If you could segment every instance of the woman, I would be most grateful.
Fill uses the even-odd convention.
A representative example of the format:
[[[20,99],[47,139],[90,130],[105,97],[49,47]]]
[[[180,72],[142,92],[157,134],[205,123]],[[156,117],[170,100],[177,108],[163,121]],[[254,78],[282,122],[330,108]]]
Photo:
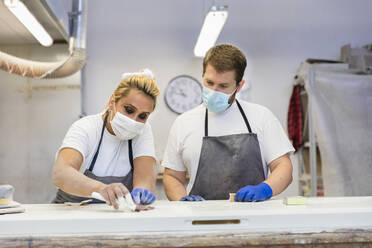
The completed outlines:
[[[74,202],[80,202],[89,198],[92,192],[98,192],[103,196],[108,204],[118,208],[116,200],[130,191],[135,204],[152,204],[155,200],[155,196],[152,192],[154,188],[154,176],[153,167],[155,160],[153,137],[151,127],[147,120],[154,109],[159,91],[150,70],[146,69],[139,73],[127,73],[123,74],[122,80],[110,98],[106,111],[102,113],[85,117],[75,122],[68,131],[59,150],[53,172],[53,182],[59,189],[53,203]]]

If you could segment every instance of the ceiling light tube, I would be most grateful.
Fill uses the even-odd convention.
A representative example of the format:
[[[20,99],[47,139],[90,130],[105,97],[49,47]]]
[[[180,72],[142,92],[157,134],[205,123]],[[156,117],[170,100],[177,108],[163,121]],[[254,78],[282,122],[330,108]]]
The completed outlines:
[[[54,43],[52,38],[43,27],[37,20],[24,4],[19,0],[4,0],[4,2],[7,7],[16,17],[29,31],[41,45],[46,46],[50,46]]]
[[[194,48],[194,55],[198,57],[204,57],[205,53],[214,45],[225,23],[228,16],[227,6],[212,6],[211,10],[207,13],[201,30],[196,44]]]

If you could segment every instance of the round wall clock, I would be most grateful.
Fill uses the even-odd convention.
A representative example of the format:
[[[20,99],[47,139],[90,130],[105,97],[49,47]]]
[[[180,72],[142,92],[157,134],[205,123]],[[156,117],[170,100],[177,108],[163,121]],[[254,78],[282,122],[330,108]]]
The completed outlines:
[[[190,76],[184,75],[180,75],[170,80],[166,88],[165,93],[165,101],[167,105],[170,109],[176,113],[180,114],[197,106],[202,103],[202,87],[198,80]]]

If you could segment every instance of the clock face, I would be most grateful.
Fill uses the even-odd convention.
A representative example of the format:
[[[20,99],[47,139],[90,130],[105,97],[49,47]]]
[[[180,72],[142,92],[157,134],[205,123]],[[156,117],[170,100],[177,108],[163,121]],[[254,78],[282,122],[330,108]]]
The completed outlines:
[[[171,79],[165,91],[165,99],[166,103],[171,110],[179,114],[191,109],[201,104],[202,100],[202,88],[200,83],[194,78],[190,76],[182,75]]]

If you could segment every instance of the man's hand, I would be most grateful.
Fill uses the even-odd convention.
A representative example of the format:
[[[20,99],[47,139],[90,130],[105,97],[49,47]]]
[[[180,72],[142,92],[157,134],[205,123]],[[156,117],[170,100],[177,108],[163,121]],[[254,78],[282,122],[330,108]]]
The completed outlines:
[[[273,194],[271,187],[267,184],[263,182],[255,186],[252,185],[248,185],[238,190],[238,191],[235,196],[235,201],[242,202],[249,202],[253,201],[254,202],[259,201],[263,201],[269,199]]]
[[[202,201],[206,200],[202,197],[198,195],[188,195],[190,196],[185,196],[180,199],[180,201]]]

